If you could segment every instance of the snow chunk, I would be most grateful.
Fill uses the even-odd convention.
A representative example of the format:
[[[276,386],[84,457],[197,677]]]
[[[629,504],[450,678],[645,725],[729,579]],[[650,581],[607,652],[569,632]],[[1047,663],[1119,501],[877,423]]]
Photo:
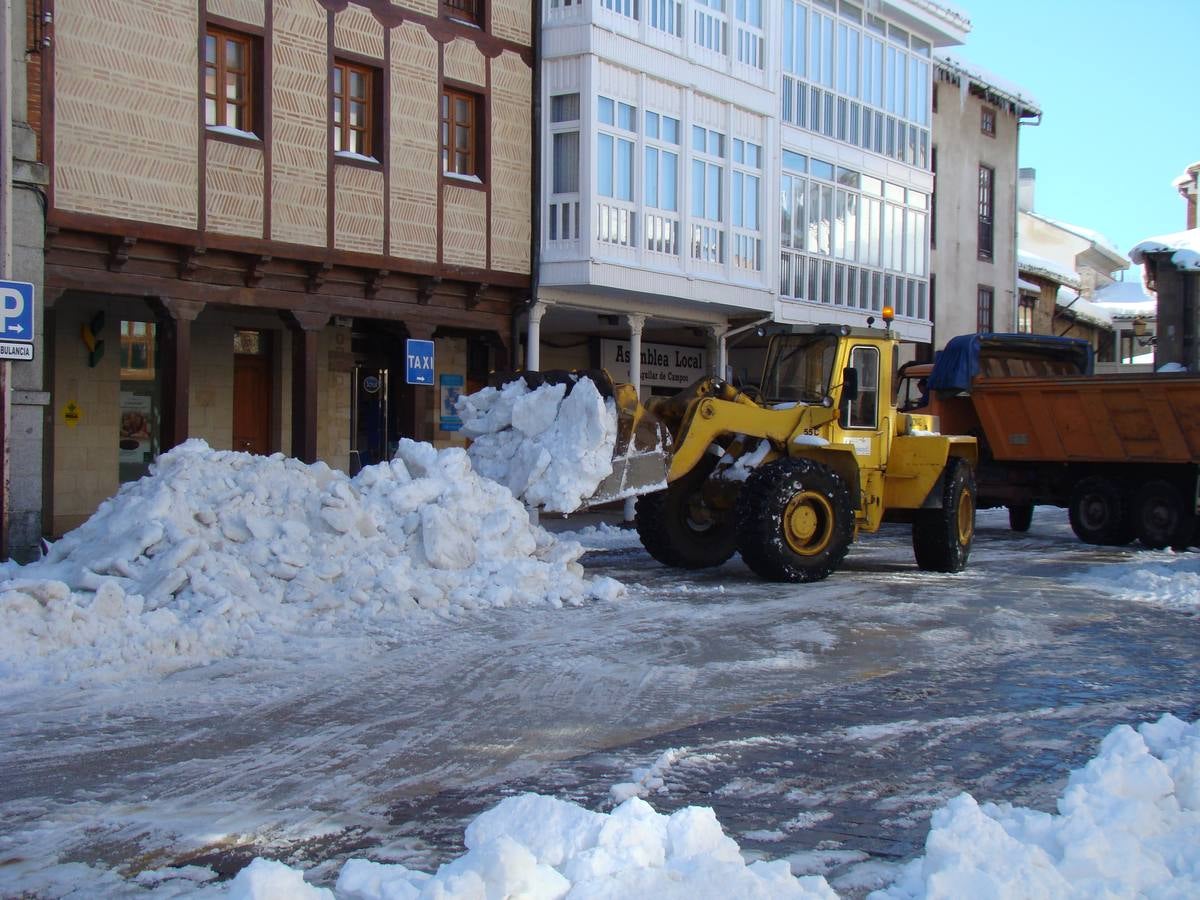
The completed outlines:
[[[522,379],[460,397],[456,408],[463,421],[462,433],[474,439],[468,452],[477,472],[508,487],[514,496],[530,505],[543,507],[548,511],[568,513],[578,508],[612,472],[612,459],[617,433],[617,412],[612,398],[604,399],[590,379],[581,375],[569,388],[565,383],[541,385],[531,391]]]
[[[725,900],[730,897],[767,900],[837,900],[823,876],[794,877],[785,861],[744,863],[737,844],[724,833],[711,808],[687,807],[668,816],[657,813],[646,802],[635,797],[621,804],[610,814],[595,813],[568,802],[533,793],[507,798],[475,819],[465,831],[466,853],[429,875],[398,866],[351,859],[344,866],[335,885],[338,896],[367,900],[434,898],[462,900],[497,897],[520,897],[541,900],[626,900],[632,896],[668,900]]]
[[[353,479],[320,463],[309,465],[278,455],[267,457],[213,449],[193,439],[160,457],[148,477],[125,485],[84,524],[54,544],[45,558],[25,566],[0,564],[0,682],[6,690],[33,679],[118,679],[141,670],[163,673],[286,641],[292,643],[339,630],[371,638],[394,639],[398,623],[429,610],[449,616],[471,609],[523,605],[560,606],[622,597],[625,588],[610,578],[586,578],[577,561],[584,549],[575,541],[562,542],[530,523],[526,511],[504,487],[476,475],[465,452],[402,440],[394,460],[365,468]]]
[[[1044,897],[1073,898],[1155,896],[1183,897],[1200,895],[1200,722],[1188,724],[1168,714],[1135,730],[1126,725],[1116,727],[1105,737],[1095,758],[1071,775],[1055,815],[1002,804],[979,804],[965,792],[934,813],[925,856],[907,865],[896,885],[870,896],[876,900],[941,896]]]
[[[1179,270],[1200,271],[1200,227],[1188,230],[1149,238],[1136,245],[1128,254],[1135,263],[1143,263],[1147,253],[1172,253],[1171,262]]]

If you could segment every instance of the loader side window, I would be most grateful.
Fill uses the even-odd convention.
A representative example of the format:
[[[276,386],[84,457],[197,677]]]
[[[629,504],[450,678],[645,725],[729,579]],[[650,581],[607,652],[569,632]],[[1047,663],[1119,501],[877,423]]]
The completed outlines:
[[[861,346],[852,349],[850,358],[851,366],[858,372],[858,395],[848,406],[846,427],[875,429],[877,424],[879,385],[879,352],[877,347]]]

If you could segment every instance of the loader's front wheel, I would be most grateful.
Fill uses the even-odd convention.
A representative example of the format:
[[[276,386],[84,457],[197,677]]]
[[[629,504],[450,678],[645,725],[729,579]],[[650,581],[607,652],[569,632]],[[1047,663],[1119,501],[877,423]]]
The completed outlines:
[[[1133,524],[1124,493],[1113,481],[1101,476],[1090,476],[1080,480],[1075,486],[1070,497],[1068,511],[1071,528],[1081,541],[1096,545],[1121,546],[1129,543],[1133,538]]]
[[[736,506],[737,542],[742,558],[755,573],[766,580],[788,582],[812,582],[824,579],[839,567],[854,536],[854,515],[849,492],[843,480],[829,468],[813,460],[799,458],[780,460],[755,470],[744,484]]]
[[[716,463],[716,457],[709,456],[689,473],[673,482],[664,490],[638,497],[636,504],[636,527],[643,546],[652,557],[665,565],[686,569],[697,569],[720,566],[732,556],[736,549],[732,509],[715,507],[707,501],[703,487]]]
[[[947,463],[943,476],[942,505],[940,509],[922,509],[917,511],[912,531],[914,553],[918,567],[922,570],[953,573],[965,569],[973,540],[976,504],[976,489],[973,471],[967,461],[952,457]]]

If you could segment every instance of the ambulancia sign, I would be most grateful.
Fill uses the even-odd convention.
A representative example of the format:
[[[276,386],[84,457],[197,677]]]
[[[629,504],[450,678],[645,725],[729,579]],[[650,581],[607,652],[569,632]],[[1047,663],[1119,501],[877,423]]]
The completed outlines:
[[[641,348],[641,384],[648,386],[681,389],[708,373],[708,355],[706,349],[673,345],[642,343]],[[630,342],[607,339],[601,339],[600,365],[610,373],[617,382],[628,382],[630,370]]]

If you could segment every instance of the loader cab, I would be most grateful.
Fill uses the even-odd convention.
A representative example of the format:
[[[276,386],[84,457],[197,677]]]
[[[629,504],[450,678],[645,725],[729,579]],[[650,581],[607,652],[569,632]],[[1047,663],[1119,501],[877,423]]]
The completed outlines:
[[[799,403],[820,404],[828,402],[839,345],[839,338],[837,334],[815,332],[776,335],[771,339],[761,384],[761,401],[768,406]]]

